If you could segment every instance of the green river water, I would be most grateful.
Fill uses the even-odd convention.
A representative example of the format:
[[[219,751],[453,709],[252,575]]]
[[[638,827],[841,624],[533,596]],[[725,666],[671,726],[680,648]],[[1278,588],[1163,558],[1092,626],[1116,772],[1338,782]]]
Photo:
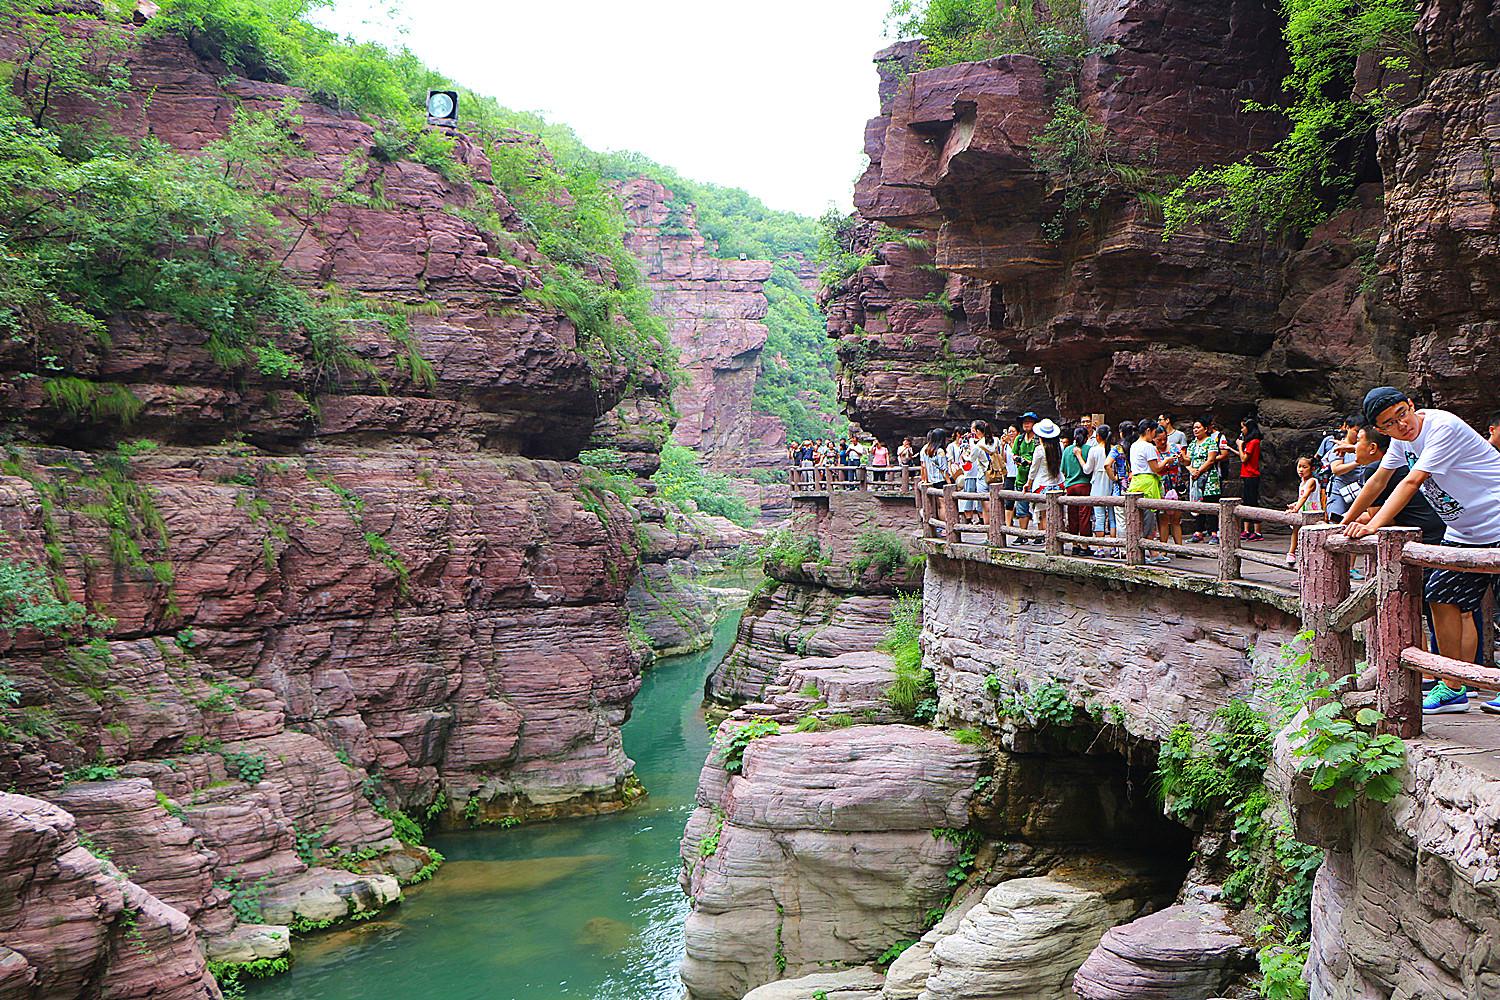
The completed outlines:
[[[429,883],[409,889],[403,903],[373,920],[297,942],[291,972],[249,986],[255,1000],[557,1000],[667,1000],[681,995],[676,970],[682,955],[681,926],[689,905],[677,887],[678,847],[709,741],[700,705],[703,680],[732,643],[740,615],[736,610],[720,619],[711,649],[658,662],[647,674],[624,732],[624,746],[649,794],[634,810],[619,814],[498,830],[438,834],[429,839],[449,860]]]

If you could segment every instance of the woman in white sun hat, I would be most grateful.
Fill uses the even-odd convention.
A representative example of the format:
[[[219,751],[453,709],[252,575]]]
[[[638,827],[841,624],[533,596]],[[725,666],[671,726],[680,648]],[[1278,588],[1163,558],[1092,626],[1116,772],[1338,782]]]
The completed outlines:
[[[1057,424],[1049,419],[1044,419],[1035,424],[1034,431],[1040,443],[1031,466],[1027,482],[1024,487],[1024,492],[1041,493],[1063,493],[1061,448],[1059,440],[1061,432]],[[1044,529],[1045,525],[1041,507],[1039,508],[1037,527]],[[1040,540],[1032,540],[1034,544],[1041,544]]]

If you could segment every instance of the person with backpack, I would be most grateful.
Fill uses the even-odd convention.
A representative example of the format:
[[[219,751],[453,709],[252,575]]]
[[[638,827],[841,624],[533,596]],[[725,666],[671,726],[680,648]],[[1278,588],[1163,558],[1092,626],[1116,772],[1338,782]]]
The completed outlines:
[[[1071,441],[1063,448],[1062,461],[1062,475],[1065,494],[1069,496],[1089,496],[1092,485],[1092,478],[1087,466],[1086,450],[1089,434],[1088,429],[1081,424],[1074,428]],[[1065,524],[1067,533],[1083,536],[1090,534],[1092,522],[1092,506],[1066,506]],[[1092,556],[1092,550],[1078,543],[1073,543],[1072,554],[1079,556]]]

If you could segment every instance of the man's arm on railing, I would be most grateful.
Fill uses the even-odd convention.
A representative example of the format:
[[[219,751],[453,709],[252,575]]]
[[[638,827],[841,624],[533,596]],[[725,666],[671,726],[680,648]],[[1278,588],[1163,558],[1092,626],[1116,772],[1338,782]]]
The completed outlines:
[[[1350,519],[1363,511],[1357,502],[1365,500],[1365,492],[1375,481],[1375,476],[1361,493],[1354,508],[1345,516],[1344,521],[1346,534],[1353,539],[1373,534],[1380,528],[1390,525],[1394,519],[1407,505],[1429,475],[1427,471],[1413,469],[1397,486],[1375,514],[1367,522],[1361,523]]]
[[[1348,526],[1356,523],[1361,515],[1378,500],[1394,470],[1379,468],[1368,479],[1349,509],[1341,520],[1341,524]]]

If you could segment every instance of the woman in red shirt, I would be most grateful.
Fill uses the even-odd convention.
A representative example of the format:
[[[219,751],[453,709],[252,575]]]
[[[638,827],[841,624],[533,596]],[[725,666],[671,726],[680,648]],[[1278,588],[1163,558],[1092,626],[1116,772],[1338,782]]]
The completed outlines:
[[[1237,444],[1241,465],[1242,494],[1241,499],[1245,506],[1260,507],[1260,467],[1262,435],[1255,417],[1247,417],[1242,421],[1241,436]],[[1260,531],[1260,521],[1245,521],[1241,536],[1241,540],[1259,540],[1263,537]]]

